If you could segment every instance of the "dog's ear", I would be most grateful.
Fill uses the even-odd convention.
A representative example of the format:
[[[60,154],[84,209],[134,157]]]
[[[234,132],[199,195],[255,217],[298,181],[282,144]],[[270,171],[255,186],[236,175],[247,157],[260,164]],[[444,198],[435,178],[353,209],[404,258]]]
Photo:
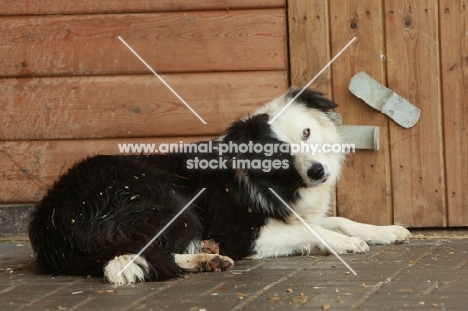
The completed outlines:
[[[250,141],[261,141],[268,140],[273,138],[273,132],[270,125],[268,123],[269,118],[268,114],[259,114],[250,117],[244,120],[240,120],[234,123],[225,131],[224,136],[224,141],[231,141],[235,143],[247,143]]]
[[[322,93],[315,91],[307,89],[302,92],[301,93],[301,89],[295,88],[290,88],[287,94],[287,98],[288,102],[292,99],[299,94],[299,95],[295,100],[295,102],[305,105],[308,108],[318,109],[324,112],[326,112],[339,106],[332,101],[324,97]]]

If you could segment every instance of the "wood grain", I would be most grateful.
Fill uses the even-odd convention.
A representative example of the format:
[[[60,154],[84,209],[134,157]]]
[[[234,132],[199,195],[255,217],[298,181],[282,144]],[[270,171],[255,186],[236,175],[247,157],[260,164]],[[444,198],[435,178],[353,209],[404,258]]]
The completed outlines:
[[[343,176],[338,186],[337,205],[339,215],[358,221],[381,225],[387,225],[393,223],[388,141],[388,120],[384,115],[371,108],[348,91],[348,86],[352,76],[361,71],[365,71],[380,83],[385,84],[384,51],[382,36],[383,29],[382,2],[373,0],[359,1],[346,1],[330,0],[330,19],[332,56],[336,55],[354,36],[358,39],[332,64],[333,78],[333,91],[334,99],[339,105],[337,111],[343,115],[343,123],[349,125],[369,125],[380,126],[380,151],[369,151],[359,150],[354,154],[348,156],[344,166]]]
[[[304,86],[317,74],[330,59],[329,17],[328,2],[319,0],[298,0],[294,1],[288,1],[288,17],[289,61],[290,66],[289,73],[291,84],[297,86]],[[312,84],[309,88],[317,90],[325,94],[328,98],[332,98],[332,91],[331,68],[321,74]],[[336,193],[333,197],[332,207],[330,215],[336,215]]]
[[[448,226],[468,226],[468,165],[466,158],[468,151],[468,72],[468,38],[465,33],[468,26],[468,2],[459,0],[441,0],[439,9],[440,27],[440,45],[447,48],[441,48],[441,69],[443,104],[445,151],[448,212]]]
[[[125,14],[15,17],[3,17],[0,26],[0,77],[76,75],[129,74],[149,73],[148,69],[117,39],[120,35],[157,73],[180,72],[263,70],[285,70],[287,66],[286,45],[286,18],[284,9],[257,10],[181,12],[146,14]]]
[[[388,83],[389,87],[421,109],[421,118],[416,126],[407,130],[391,122],[390,133],[394,201],[395,221],[411,227],[430,227],[447,226],[445,192],[445,178],[444,171],[442,117],[439,64],[438,19],[438,5],[436,1],[427,0],[415,1],[399,0],[385,2],[387,63],[388,67]]]
[[[93,140],[72,140],[50,141],[13,141],[0,143],[0,178],[2,187],[0,187],[0,203],[33,202],[39,201],[48,189],[59,176],[65,172],[76,162],[90,155],[103,154],[120,154],[118,144],[131,143],[157,144],[187,142],[212,139],[214,137],[175,137],[169,138],[121,139]]]
[[[135,13],[150,12],[173,11],[212,10],[254,9],[257,8],[274,8],[285,7],[285,0],[205,0],[201,1],[185,0],[179,0],[175,1],[167,0],[157,0],[153,1],[143,0],[112,0],[90,1],[43,0],[23,0],[19,1],[13,0],[3,0],[0,15],[28,15],[51,14],[85,14],[108,13]]]
[[[206,73],[192,74],[172,74],[163,76],[164,80],[207,122],[206,126],[153,75],[82,77],[63,77],[4,79],[0,84],[0,102],[3,112],[0,116],[0,140],[33,140],[129,137],[216,135],[222,132],[230,122],[246,116],[258,107],[286,91],[288,87],[287,71],[257,72]]]
[[[330,60],[329,16],[328,5],[327,1],[315,0],[299,0],[288,2],[288,16],[290,76],[292,85],[302,86],[306,85]],[[324,72],[312,83],[311,88],[315,89],[320,91],[330,98],[332,98],[332,92],[331,67]]]

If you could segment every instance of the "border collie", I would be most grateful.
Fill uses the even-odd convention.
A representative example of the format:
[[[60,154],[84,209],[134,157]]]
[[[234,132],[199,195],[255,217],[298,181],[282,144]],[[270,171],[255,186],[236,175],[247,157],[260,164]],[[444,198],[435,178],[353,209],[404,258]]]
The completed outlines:
[[[233,123],[218,140],[210,142],[213,150],[204,153],[199,150],[147,155],[99,155],[90,157],[76,164],[55,183],[35,209],[29,227],[29,234],[40,273],[102,276],[106,282],[117,285],[148,281],[162,281],[196,271],[224,271],[234,266],[234,260],[245,258],[263,258],[308,253],[314,249],[324,252],[329,251],[291,211],[289,206],[306,221],[326,243],[339,254],[368,252],[370,244],[402,243],[410,237],[410,232],[401,226],[377,226],[359,223],[340,217],[327,217],[332,194],[339,176],[344,153],[330,152],[288,152],[291,145],[339,143],[340,139],[335,126],[327,113],[337,105],[313,90],[305,90],[274,122],[268,123],[285,105],[299,93],[299,89],[291,89],[285,94],[259,109],[250,117]],[[204,187],[205,189],[192,204],[187,205]],[[227,144],[229,148],[221,156],[219,150]],[[201,142],[191,146],[200,146],[205,143]],[[186,207],[179,217],[174,217]],[[159,233],[157,239],[149,243]]]

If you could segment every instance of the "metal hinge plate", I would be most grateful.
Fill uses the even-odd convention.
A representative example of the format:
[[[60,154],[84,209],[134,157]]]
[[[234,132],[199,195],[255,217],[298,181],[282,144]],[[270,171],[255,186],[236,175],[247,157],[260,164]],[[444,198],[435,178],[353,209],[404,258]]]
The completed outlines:
[[[407,100],[400,96],[398,94],[382,85],[364,72],[360,72],[353,76],[350,82],[349,87],[350,92],[362,100],[375,109],[383,113],[395,121],[396,123],[405,128],[411,128],[417,123],[420,117],[421,111]]]

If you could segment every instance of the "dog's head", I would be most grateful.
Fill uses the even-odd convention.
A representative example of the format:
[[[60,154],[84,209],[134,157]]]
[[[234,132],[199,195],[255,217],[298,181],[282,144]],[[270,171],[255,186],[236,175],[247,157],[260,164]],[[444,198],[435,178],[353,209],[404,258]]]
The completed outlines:
[[[294,157],[294,166],[307,186],[314,187],[326,183],[335,184],[341,171],[341,165],[346,150],[342,150],[341,140],[335,125],[327,113],[338,106],[335,103],[323,97],[321,93],[309,90],[305,90],[301,93],[299,89],[291,88],[289,92],[256,111],[256,114],[268,114],[270,119],[275,118],[280,111],[294,99],[292,103],[285,109],[278,116],[270,125],[273,133],[280,140],[289,144]]]
[[[250,117],[232,124],[221,138],[222,143],[240,147],[236,150],[229,148],[229,156],[233,168],[239,170],[239,178],[248,182],[251,191],[258,193],[264,193],[270,188],[274,189],[284,200],[291,202],[295,200],[298,189],[318,187],[323,184],[334,184],[340,174],[341,162],[344,156],[342,152],[338,152],[337,148],[333,149],[334,144],[339,144],[340,140],[335,126],[327,113],[331,109],[336,108],[336,104],[326,99],[319,93],[307,89],[299,95],[299,90],[292,88],[289,92],[259,109]],[[276,115],[298,94],[297,98],[275,119]]]

